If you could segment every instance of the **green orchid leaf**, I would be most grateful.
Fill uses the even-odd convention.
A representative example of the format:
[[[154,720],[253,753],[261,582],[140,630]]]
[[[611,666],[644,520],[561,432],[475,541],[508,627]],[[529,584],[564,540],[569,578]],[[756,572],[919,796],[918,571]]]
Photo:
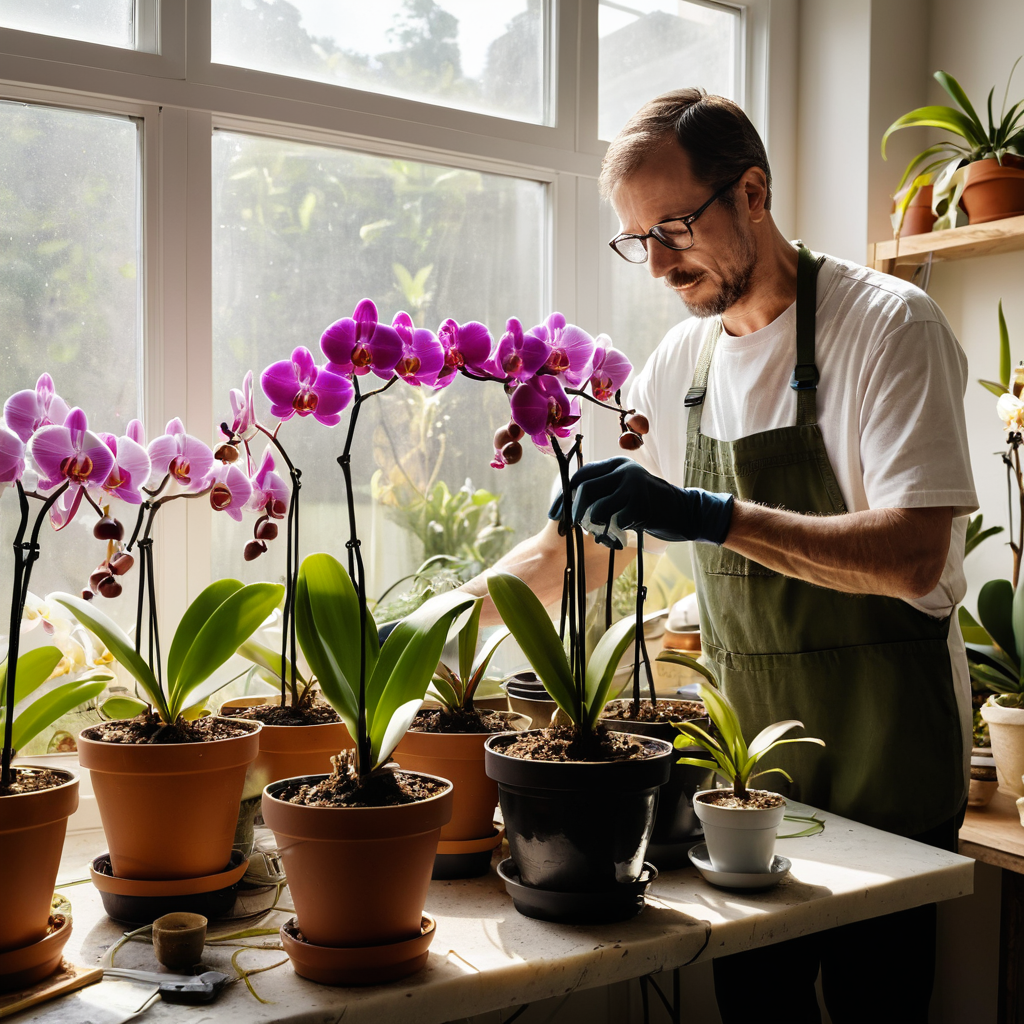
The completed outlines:
[[[1008,388],[1000,383],[982,379],[978,379],[978,383],[996,396],[1000,396],[1008,392]]]
[[[911,177],[914,171],[920,164],[941,153],[949,153],[951,144],[944,142],[929,147],[919,153],[908,163],[898,184],[895,191],[899,192]],[[925,173],[946,161],[945,160],[933,162],[920,173]]]
[[[465,689],[464,699],[467,704],[472,702],[497,649],[511,634],[509,630],[503,627],[492,634],[482,647],[472,667],[472,673]]]
[[[57,687],[33,702],[16,717],[13,730],[13,746],[15,750],[21,749],[43,730],[73,709],[97,697],[105,688],[105,682],[80,683],[76,680]]]
[[[1016,679],[1018,675],[1018,670],[1016,666],[1005,654],[1002,650],[989,643],[988,645],[969,642],[966,646],[966,651],[969,662],[977,664],[985,664],[998,671],[1004,672],[1011,678]]]
[[[1009,336],[1001,299],[998,304],[998,319],[1000,343],[1000,380],[1005,389],[1009,389],[1011,373],[1011,357]]]
[[[991,668],[986,665],[974,663],[969,666],[971,678],[979,682],[986,688],[996,693],[1018,692],[1021,688],[1019,679],[1011,677],[1004,673]]]
[[[190,649],[202,628],[220,605],[232,595],[241,589],[243,585],[240,581],[232,579],[222,579],[214,582],[204,589],[189,606],[182,617],[176,630],[167,657],[167,687],[172,703],[176,694],[176,682],[182,665]]]
[[[439,701],[449,709],[455,709],[461,706],[461,701],[458,694],[451,684],[439,676],[435,676],[431,682],[428,694],[433,691]]]
[[[988,633],[1019,669],[1020,664],[1014,632],[1013,617],[1014,591],[1011,583],[1007,580],[998,579],[987,582],[980,590],[977,604],[980,621]]]
[[[74,614],[78,621],[96,635],[119,663],[133,676],[143,689],[152,704],[166,721],[171,721],[169,706],[153,672],[147,663],[135,650],[133,641],[115,622],[91,603],[69,594],[54,594],[54,600],[65,607]]]
[[[594,649],[587,664],[585,676],[586,694],[586,705],[589,725],[592,729],[604,708],[613,677],[626,650],[634,642],[636,625],[634,619],[626,618],[617,622],[608,629],[600,639]]]
[[[958,617],[961,633],[965,643],[987,646],[992,645],[992,638],[984,628],[970,614],[962,605],[958,611]]]
[[[479,635],[479,625],[483,602],[481,598],[475,603],[469,621],[459,634],[458,640],[459,654],[459,675],[461,680],[468,681],[472,675],[473,667],[473,662]]]
[[[678,651],[665,649],[656,656],[657,661],[685,666],[703,675],[714,688],[718,689],[718,682],[714,674],[698,661]]]
[[[24,653],[18,658],[15,684],[14,703],[18,704],[48,679],[63,657],[59,648],[49,645]],[[4,698],[2,702],[6,708],[6,694],[8,659],[5,658],[0,667],[0,693]]]
[[[792,776],[782,768],[774,767],[756,773],[751,776],[749,780],[745,780],[745,784],[755,778],[759,778],[771,774],[776,773],[780,774],[791,783],[793,782]]]
[[[709,750],[723,750],[719,741],[700,726],[692,722],[678,722],[675,726],[685,734],[675,738],[674,743],[677,748],[685,748],[687,739],[696,741]]]
[[[272,674],[276,680],[275,686],[280,687],[282,659],[280,651],[271,648],[250,638],[238,648],[237,653],[242,657]],[[302,673],[296,668],[296,680],[304,686],[307,682]],[[290,676],[292,664],[290,657],[285,663]]]
[[[718,766],[713,762],[703,759],[687,757],[682,757],[677,760],[676,764],[684,764],[716,772],[721,775],[722,773]]]
[[[770,725],[757,734],[748,746],[748,751],[751,756],[755,756],[768,750],[787,732],[795,728],[803,728],[803,722],[796,720],[785,720]]]
[[[946,130],[963,138],[973,146],[986,146],[988,139],[977,128],[968,115],[950,107],[938,105],[930,105],[915,109],[900,117],[889,126],[883,136],[882,143],[882,154],[884,158],[887,140],[893,132],[909,127],[935,127]]]
[[[972,121],[979,139],[987,139],[988,135],[984,126],[959,82],[951,75],[941,70],[934,73],[934,78],[951,97],[963,110]]]
[[[182,710],[189,695],[235,654],[239,646],[255,632],[279,604],[284,594],[284,588],[281,584],[253,583],[236,590],[214,609],[189,646],[172,689],[171,720]],[[197,600],[203,600],[206,590]]]
[[[100,706],[100,712],[103,717],[112,720],[125,720],[134,718],[150,710],[150,705],[136,698],[121,696],[113,696],[104,701]]]
[[[1018,665],[1024,666],[1024,588],[1018,586],[1014,594],[1012,605],[1012,624],[1014,637],[1016,642],[1015,647],[1016,656]]]
[[[500,616],[552,697],[573,723],[579,726],[575,684],[561,640],[541,602],[525,583],[511,574],[498,572],[488,577],[488,589]]]
[[[414,699],[398,707],[391,716],[379,745],[372,754],[374,768],[388,761],[400,741],[411,725],[422,704],[422,700]]]
[[[754,763],[759,762],[761,758],[779,746],[798,743],[810,743],[824,747],[825,745],[824,741],[816,737],[797,737],[793,738],[776,740],[771,746],[763,750],[750,760]]]
[[[723,692],[702,682],[697,684],[699,691],[712,722],[722,736],[734,764],[741,765],[747,760],[748,752],[737,713]]]

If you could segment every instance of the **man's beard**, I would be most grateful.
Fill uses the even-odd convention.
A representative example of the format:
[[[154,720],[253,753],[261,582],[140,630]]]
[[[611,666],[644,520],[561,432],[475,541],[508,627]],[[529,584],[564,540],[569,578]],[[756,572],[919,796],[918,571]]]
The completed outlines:
[[[695,317],[703,319],[722,315],[748,291],[756,264],[756,251],[750,239],[745,239],[740,255],[742,260],[740,268],[734,273],[726,277],[717,293],[704,301],[689,300],[683,292],[677,292],[689,312]],[[677,269],[672,269],[665,275],[665,283],[669,288],[676,289],[705,277],[703,272],[696,275],[687,274]]]

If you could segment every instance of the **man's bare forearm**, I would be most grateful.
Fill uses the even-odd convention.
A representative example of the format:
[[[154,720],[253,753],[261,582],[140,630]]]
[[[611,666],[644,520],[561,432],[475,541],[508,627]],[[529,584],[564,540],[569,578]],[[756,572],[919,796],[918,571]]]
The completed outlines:
[[[724,546],[773,570],[822,586],[850,593],[887,595],[906,599],[924,596],[938,584],[947,557],[952,517],[952,508],[879,509],[834,516],[810,516],[764,507],[751,502],[736,501],[731,524]]]

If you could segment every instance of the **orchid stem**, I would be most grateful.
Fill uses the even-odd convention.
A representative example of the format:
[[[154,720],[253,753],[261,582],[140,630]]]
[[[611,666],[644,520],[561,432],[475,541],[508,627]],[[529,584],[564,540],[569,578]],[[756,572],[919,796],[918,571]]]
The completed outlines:
[[[618,404],[612,404],[601,401],[583,389],[579,389],[565,388],[566,394],[582,398],[602,408],[619,413],[624,416],[632,415],[637,410],[633,409],[624,409]]]

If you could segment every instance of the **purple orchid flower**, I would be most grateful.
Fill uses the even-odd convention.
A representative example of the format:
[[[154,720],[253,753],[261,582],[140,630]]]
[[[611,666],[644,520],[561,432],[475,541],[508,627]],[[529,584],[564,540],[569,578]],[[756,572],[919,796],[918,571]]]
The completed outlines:
[[[26,461],[25,443],[14,431],[0,425],[0,488],[21,479],[24,472]]]
[[[261,375],[262,390],[272,404],[271,413],[282,420],[288,420],[297,413],[301,417],[312,415],[317,421],[327,426],[333,426],[340,422],[340,412],[350,404],[354,395],[354,388],[349,378],[316,366],[313,356],[307,348],[299,346],[293,352],[290,360],[279,361],[266,368]]]
[[[108,433],[100,433],[100,437],[110,450],[114,457],[114,463],[107,478],[102,485],[102,490],[110,495],[121,499],[130,504],[141,504],[143,497],[140,489],[148,482],[151,470],[150,458],[145,448],[131,436],[126,435],[118,438]]]
[[[394,371],[409,385],[434,387],[438,385],[438,377],[444,366],[444,352],[441,343],[430,330],[415,327],[409,314],[403,311],[396,314],[392,324],[402,342],[402,354],[395,366]]]
[[[454,319],[449,318],[442,323],[438,330],[438,337],[444,353],[444,364],[438,379],[438,386],[447,386],[459,370],[464,368],[472,372],[484,372],[490,357],[493,343],[490,332],[484,324],[474,321],[470,321],[460,326]]]
[[[202,442],[186,433],[181,419],[175,418],[168,422],[164,434],[154,439],[148,446],[148,452],[154,476],[163,477],[169,475],[173,481],[190,491],[202,491],[205,486],[205,478],[213,465],[214,457],[210,448]],[[143,439],[140,423],[133,431],[130,423],[128,437],[133,437],[133,433]]]
[[[328,360],[327,371],[344,376],[352,374],[364,375],[371,371],[383,379],[390,379],[403,352],[402,342],[396,330],[378,321],[377,308],[371,300],[363,299],[357,305],[352,316],[340,319],[325,329],[320,342],[321,350]]]
[[[282,518],[288,509],[289,489],[282,477],[275,472],[275,462],[269,445],[264,451],[259,469],[251,478],[251,495],[246,506],[246,510],[260,514],[266,513],[274,518]]]
[[[210,504],[215,511],[223,511],[236,521],[242,521],[242,511],[252,496],[252,486],[246,473],[236,464],[220,464],[204,479],[204,487],[210,487]]]
[[[231,389],[229,397],[233,416],[230,426],[232,433],[229,438],[239,438],[244,441],[250,440],[258,431],[252,388],[253,373],[250,369],[245,376],[242,389]]]
[[[521,322],[515,318],[511,318],[507,321],[506,330],[499,341],[488,367],[493,376],[509,377],[518,382],[529,380],[544,366],[551,352],[549,344],[531,332],[524,332]]]
[[[611,340],[606,334],[600,334],[596,337],[589,381],[594,397],[601,401],[611,400],[627,378],[632,369],[632,364],[626,355],[613,347]]]
[[[561,375],[569,387],[578,387],[587,377],[595,346],[594,340],[581,328],[567,323],[562,313],[552,312],[544,323],[533,328],[530,333],[545,341],[551,348],[544,367],[548,372]]]
[[[22,441],[27,443],[35,431],[44,426],[63,425],[70,411],[66,402],[56,394],[53,381],[49,374],[44,373],[39,377],[35,389],[18,391],[7,399],[4,406],[4,419],[6,424]]]
[[[530,437],[538,448],[550,452],[550,436],[567,437],[571,432],[570,428],[580,417],[579,399],[570,400],[559,380],[551,375],[540,375],[517,386],[510,399],[512,418]]]
[[[48,490],[67,482],[68,489],[51,508],[51,522],[57,530],[63,528],[76,514],[81,501],[83,489],[88,486],[103,486],[114,465],[114,456],[100,437],[88,430],[88,421],[85,413],[77,407],[69,412],[63,424],[42,426],[33,434],[28,446],[28,451],[40,474],[40,489]]]

